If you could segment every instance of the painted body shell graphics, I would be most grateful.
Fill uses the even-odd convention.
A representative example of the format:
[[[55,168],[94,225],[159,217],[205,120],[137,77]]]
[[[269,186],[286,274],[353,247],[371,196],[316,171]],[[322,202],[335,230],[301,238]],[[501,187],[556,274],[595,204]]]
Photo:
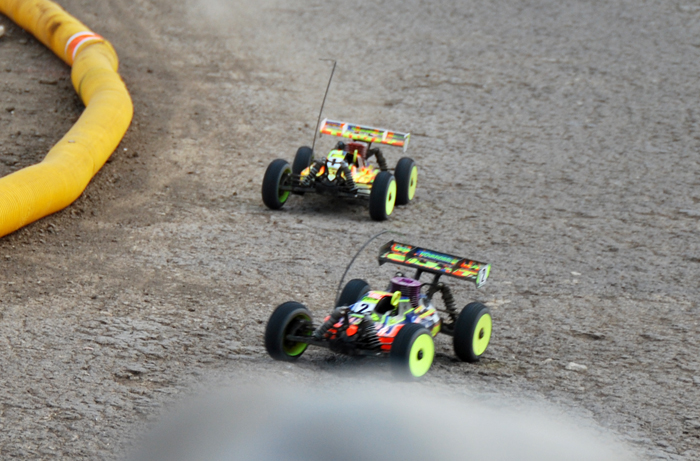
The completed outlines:
[[[327,157],[325,168],[327,168],[327,176],[330,181],[333,181],[338,173],[338,171],[342,166],[345,160],[345,153],[340,150],[332,150]]]
[[[354,157],[355,161],[349,166],[352,178],[355,184],[370,187],[380,170],[364,162],[362,156],[356,155]],[[328,181],[334,181],[339,174],[342,175],[339,171],[345,160],[346,162],[346,152],[339,150],[332,150],[326,158],[325,163],[316,174],[316,178],[321,178],[327,175]],[[310,174],[311,167],[308,167],[301,172],[300,177],[302,181]]]
[[[356,333],[364,318],[369,318],[374,324],[376,334],[381,344],[381,349],[386,351],[390,350],[395,337],[405,325],[413,323],[421,325],[431,332],[433,338],[440,332],[441,320],[437,311],[423,295],[419,300],[418,306],[414,307],[408,297],[400,297],[395,293],[379,291],[370,291],[363,299],[350,306],[350,313],[348,317],[350,325],[345,332],[349,337]],[[326,333],[326,339],[336,339],[337,333],[346,321],[342,318]],[[327,315],[325,322],[331,317]]]

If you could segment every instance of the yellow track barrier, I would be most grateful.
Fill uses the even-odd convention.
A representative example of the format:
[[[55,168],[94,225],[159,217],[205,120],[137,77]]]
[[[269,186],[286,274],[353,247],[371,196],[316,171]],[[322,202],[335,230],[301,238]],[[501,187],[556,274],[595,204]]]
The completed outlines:
[[[133,106],[130,96],[118,73],[118,57],[110,44],[67,13],[59,5],[47,0],[0,0],[0,11],[34,36],[72,67],[71,76],[73,85],[86,107],[77,122],[49,152],[41,162],[13,173],[0,179],[0,238],[28,224],[68,206],[80,196],[91,179],[104,164],[122,139],[132,120]]]

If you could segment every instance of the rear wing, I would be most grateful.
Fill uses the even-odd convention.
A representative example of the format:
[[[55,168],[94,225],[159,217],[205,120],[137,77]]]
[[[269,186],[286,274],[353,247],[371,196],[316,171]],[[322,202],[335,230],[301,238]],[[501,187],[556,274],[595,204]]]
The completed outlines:
[[[345,137],[350,139],[372,143],[380,143],[399,147],[403,147],[405,153],[410,139],[410,133],[403,133],[353,124],[349,123],[324,119],[319,128],[320,133],[335,136]]]
[[[483,286],[489,277],[491,265],[489,264],[421,248],[406,244],[396,242],[392,240],[381,247],[378,258],[380,265],[388,262],[414,268],[424,272],[442,275],[447,275],[475,282],[477,287]]]

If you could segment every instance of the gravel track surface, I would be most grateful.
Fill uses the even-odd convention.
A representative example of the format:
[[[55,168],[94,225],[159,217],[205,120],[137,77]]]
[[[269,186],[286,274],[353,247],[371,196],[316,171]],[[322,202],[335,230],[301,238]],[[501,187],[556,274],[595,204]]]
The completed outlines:
[[[402,232],[411,243],[492,262],[491,282],[480,291],[457,281],[451,284],[461,305],[476,299],[492,307],[495,334],[484,358],[477,366],[456,362],[447,339],[437,341],[438,357],[424,384],[429,389],[488,398],[521,397],[560,407],[615,434],[646,459],[700,459],[699,297],[700,293],[700,104],[700,5],[695,1],[517,1],[461,2],[455,0],[360,2],[281,1],[168,0],[62,0],[63,7],[113,43],[122,61],[120,70],[135,102],[135,121],[121,145],[75,205],[0,240],[0,458],[117,459],[133,437],[169,403],[211,381],[234,377],[255,382],[260,376],[280,374],[295,382],[338,382],[359,371],[357,362],[312,350],[294,367],[271,362],[262,346],[262,331],[273,306],[292,298],[305,303],[321,318],[330,306],[346,262],[368,237],[384,229]],[[387,223],[371,222],[366,205],[315,196],[293,197],[281,212],[264,209],[259,188],[266,165],[277,157],[291,161],[298,145],[309,144],[330,68],[321,58],[339,61],[324,113],[329,117],[414,133],[408,153],[419,165],[419,187],[413,204],[398,208]],[[0,175],[39,161],[80,115],[83,107],[70,86],[69,69],[39,43],[2,16],[5,35],[0,38]],[[374,262],[376,244],[366,251],[350,273],[381,287],[393,271]],[[376,379],[391,380],[388,370],[379,363],[366,371]],[[385,148],[391,167],[403,155],[399,149]],[[318,150],[330,149],[334,140],[323,136]]]

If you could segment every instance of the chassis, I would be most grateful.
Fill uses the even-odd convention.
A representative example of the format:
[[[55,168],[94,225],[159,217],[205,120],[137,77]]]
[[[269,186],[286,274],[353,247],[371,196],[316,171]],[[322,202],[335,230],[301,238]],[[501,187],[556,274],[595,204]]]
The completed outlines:
[[[410,157],[401,157],[392,175],[382,152],[379,148],[372,148],[372,142],[401,147],[406,150],[410,137],[410,133],[402,133],[325,119],[320,125],[319,133],[348,138],[347,142],[341,141],[323,158],[315,159],[313,150],[305,146],[298,148],[292,165],[282,159],[277,159],[270,163],[264,175],[262,186],[262,196],[264,204],[271,209],[280,209],[286,202],[291,194],[301,195],[312,192],[323,193],[350,198],[365,198],[369,200],[369,209],[371,218],[378,221],[384,221],[392,213],[395,206],[408,204],[414,197],[417,184],[417,167]],[[373,165],[370,161],[374,157],[378,166]]]
[[[388,289],[384,291],[371,290],[365,280],[353,279],[346,284],[336,302],[336,306],[320,325],[314,325],[310,311],[301,303],[288,302],[278,306],[272,314],[266,328],[265,343],[268,353],[276,360],[293,361],[299,358],[309,345],[324,347],[338,353],[354,356],[389,356],[393,372],[399,376],[417,378],[428,372],[435,354],[433,339],[439,332],[451,336],[455,353],[462,361],[477,362],[486,349],[491,337],[492,321],[489,309],[481,303],[471,302],[459,312],[450,288],[439,280],[446,275],[474,282],[477,287],[483,286],[489,276],[491,265],[392,241],[381,247],[378,258],[379,264],[390,263],[416,269],[412,277],[399,273],[391,279]],[[434,295],[440,293],[445,308],[438,309],[433,302]],[[419,281],[423,273],[433,274],[432,281],[424,283]]]

